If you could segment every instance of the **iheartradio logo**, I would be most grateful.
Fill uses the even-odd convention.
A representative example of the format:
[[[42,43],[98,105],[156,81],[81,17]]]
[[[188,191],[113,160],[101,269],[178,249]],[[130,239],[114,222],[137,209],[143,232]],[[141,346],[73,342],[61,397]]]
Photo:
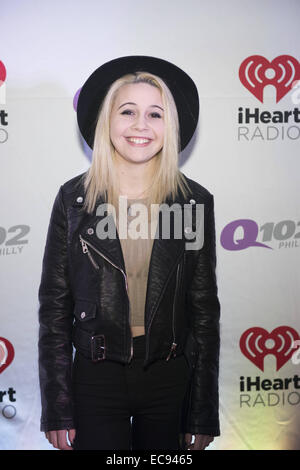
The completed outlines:
[[[241,64],[239,70],[239,77],[241,82],[257,99],[263,103],[263,90],[266,85],[273,85],[276,90],[276,104],[294,87],[296,82],[300,79],[300,64],[295,58],[289,55],[282,55],[277,57],[270,62],[265,57],[258,55],[253,55],[246,58]]]
[[[5,104],[6,100],[5,83],[7,72],[6,74],[6,69],[4,64],[0,59],[0,104]]]
[[[0,337],[0,373],[1,373],[10,365],[14,358],[14,350],[13,346],[7,339]]]
[[[264,371],[264,358],[270,354],[274,355],[276,359],[276,372],[293,356],[300,346],[300,337],[296,330],[288,326],[281,326],[276,328],[270,333],[265,329],[258,327],[253,327],[246,330],[242,335],[240,339],[240,348],[245,357],[258,367],[260,370]]]

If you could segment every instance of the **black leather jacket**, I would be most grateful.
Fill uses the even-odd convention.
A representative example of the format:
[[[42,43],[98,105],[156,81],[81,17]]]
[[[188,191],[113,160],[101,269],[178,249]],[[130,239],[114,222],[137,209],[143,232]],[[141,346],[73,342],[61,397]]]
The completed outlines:
[[[129,320],[129,305],[126,272],[119,238],[101,239],[97,236],[96,229],[101,216],[84,212],[82,208],[84,193],[82,179],[85,173],[71,179],[61,186],[54,203],[51,215],[43,260],[41,281],[39,289],[39,319],[40,323],[39,342],[39,364],[42,405],[41,430],[45,431],[74,428],[72,386],[73,345],[82,354],[94,361],[109,359],[124,363],[130,362],[132,354],[132,338]],[[215,271],[216,257],[215,252],[214,197],[203,187],[184,175],[192,191],[187,200],[181,194],[175,201],[168,199],[166,204],[204,204],[204,246],[199,250],[186,250],[187,237],[175,238],[171,231],[171,239],[159,237],[154,240],[149,270],[145,310],[145,324],[146,346],[145,366],[158,359],[172,360],[172,355],[185,354],[191,373],[191,378],[183,406],[182,432],[219,435],[218,398],[219,340],[219,323],[220,307],[218,298]],[[195,211],[193,211],[192,228],[195,231]]]

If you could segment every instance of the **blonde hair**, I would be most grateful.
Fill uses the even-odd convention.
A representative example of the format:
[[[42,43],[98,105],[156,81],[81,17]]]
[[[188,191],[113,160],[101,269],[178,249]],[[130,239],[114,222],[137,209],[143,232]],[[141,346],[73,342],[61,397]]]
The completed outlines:
[[[176,105],[173,96],[164,81],[155,75],[145,72],[137,72],[132,74],[128,74],[115,81],[110,87],[103,101],[98,113],[94,139],[92,163],[84,178],[84,186],[86,194],[84,208],[89,214],[94,211],[97,200],[101,196],[103,200],[117,208],[119,201],[119,181],[114,162],[114,148],[110,139],[110,117],[116,94],[121,87],[127,84],[145,83],[157,87],[161,93],[164,110],[165,131],[163,148],[156,156],[156,166],[152,183],[147,196],[148,204],[162,204],[168,196],[175,198],[178,193],[178,186],[186,197],[190,189],[178,167],[179,143],[179,123]]]

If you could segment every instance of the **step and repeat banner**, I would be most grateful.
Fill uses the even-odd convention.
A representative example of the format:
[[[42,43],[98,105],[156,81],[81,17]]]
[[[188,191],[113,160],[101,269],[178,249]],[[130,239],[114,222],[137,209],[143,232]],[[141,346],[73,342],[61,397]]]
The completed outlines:
[[[52,206],[60,184],[88,169],[92,153],[79,136],[76,119],[76,104],[79,91],[87,77],[101,64],[116,57],[134,54],[158,56],[181,66],[196,82],[200,97],[200,117],[198,129],[191,143],[180,156],[181,171],[207,188],[215,197],[217,256],[217,272],[221,309],[220,405],[221,435],[207,448],[214,450],[300,449],[300,214],[299,210],[300,164],[300,59],[299,27],[300,5],[299,1],[255,0],[251,2],[182,0],[142,2],[114,0],[110,2],[56,0],[39,2],[10,0],[1,4],[0,98],[1,207],[0,234],[1,318],[0,329],[0,449],[51,449],[40,429],[40,401],[37,356],[38,326],[38,292],[46,235]]]

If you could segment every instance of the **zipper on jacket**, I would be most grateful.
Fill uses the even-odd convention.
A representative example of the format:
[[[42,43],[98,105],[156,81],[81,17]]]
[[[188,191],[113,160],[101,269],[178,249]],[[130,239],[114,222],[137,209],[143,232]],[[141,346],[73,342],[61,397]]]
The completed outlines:
[[[101,252],[85,239],[84,240],[80,234],[79,233],[79,238],[81,243],[83,252],[84,254],[88,254],[89,258],[93,264],[96,269],[100,269],[98,265],[92,256],[88,248],[88,246],[98,253],[98,254],[122,273],[125,281],[126,293],[127,294],[128,306],[129,306],[128,284],[127,279],[126,273],[124,272],[122,268],[121,268],[115,264]],[[132,332],[131,334],[131,341],[130,356],[128,362],[131,362],[133,355],[133,343]],[[128,310],[128,321],[130,321],[129,316],[129,307]]]
[[[166,359],[167,362],[173,354],[175,358],[176,356],[175,350],[177,345],[175,341],[175,313],[177,297],[177,294],[179,282],[179,274],[180,270],[181,262],[180,262],[177,267],[176,280],[176,284],[174,296],[173,301],[172,320],[172,321],[173,340],[169,354]]]
[[[175,338],[174,317],[174,308],[177,295],[176,296],[177,292],[179,277],[179,266],[181,265],[182,261],[178,265],[177,269],[176,280],[176,284],[174,297],[173,306],[173,322],[172,320],[173,326],[173,341],[170,352],[167,359],[165,360],[168,360],[171,353],[173,352],[177,345],[177,343],[175,343]],[[146,344],[146,363],[149,357],[149,335],[151,326],[157,309],[157,305],[156,308],[152,314],[150,322],[147,330],[146,335],[148,338],[148,340]]]
[[[99,266],[98,265],[94,259],[92,255],[88,249],[87,245],[80,236],[80,240],[82,247],[83,253],[88,255],[89,258],[91,262],[95,268],[95,269],[99,270]]]

